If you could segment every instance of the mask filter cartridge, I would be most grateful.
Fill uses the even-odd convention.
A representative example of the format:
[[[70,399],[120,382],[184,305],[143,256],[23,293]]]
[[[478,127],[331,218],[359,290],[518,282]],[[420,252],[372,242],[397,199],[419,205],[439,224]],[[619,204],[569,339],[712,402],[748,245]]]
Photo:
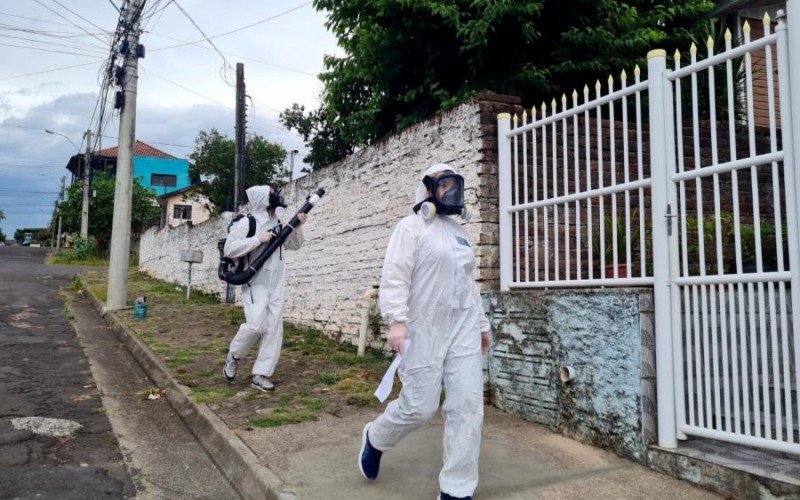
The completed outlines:
[[[281,219],[285,216],[286,210],[284,207],[279,206],[274,209],[275,215],[276,218]]]
[[[424,220],[429,220],[435,217],[437,213],[436,206],[431,202],[425,202],[420,205],[419,212]]]

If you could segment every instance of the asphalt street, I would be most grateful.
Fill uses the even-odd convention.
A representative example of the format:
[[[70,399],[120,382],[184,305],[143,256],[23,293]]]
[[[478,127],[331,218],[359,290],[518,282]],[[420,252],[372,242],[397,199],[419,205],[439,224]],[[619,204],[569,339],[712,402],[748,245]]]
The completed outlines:
[[[66,318],[63,304],[58,295],[59,288],[69,285],[74,268],[44,266],[45,249],[0,246],[0,498],[88,498],[133,496],[135,492],[90,372],[87,360],[75,335]],[[40,417],[62,419],[81,425],[72,436],[61,435],[51,436],[13,427],[14,420],[28,417]]]
[[[238,494],[165,399],[150,400],[146,394],[153,389],[153,384],[92,306],[79,293],[58,291],[68,285],[78,268],[44,265],[45,249],[0,246],[0,498],[135,498],[239,498]],[[58,420],[66,430],[75,429],[71,435],[51,435],[53,428],[31,428],[31,416]]]

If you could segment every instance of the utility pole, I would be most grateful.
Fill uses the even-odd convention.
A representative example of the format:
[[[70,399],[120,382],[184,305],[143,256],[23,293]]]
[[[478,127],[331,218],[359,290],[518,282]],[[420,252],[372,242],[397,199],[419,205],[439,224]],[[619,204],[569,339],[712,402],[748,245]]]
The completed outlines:
[[[245,191],[245,156],[246,126],[245,121],[246,111],[244,73],[243,63],[236,63],[236,91],[235,132],[235,162],[234,203],[233,209],[234,213],[238,213],[240,204],[244,203]],[[234,286],[227,283],[225,303],[233,303],[235,299]]]
[[[85,134],[86,144],[86,151],[83,158],[84,170],[82,205],[81,218],[81,226],[80,235],[82,239],[88,239],[89,210],[91,174],[91,148],[92,134],[91,130],[87,130]]]
[[[139,19],[145,0],[129,0],[123,22],[124,33],[120,47],[122,52],[124,73],[123,86],[123,101],[121,107],[117,166],[108,277],[107,308],[112,311],[126,307],[130,248],[133,158],[135,139],[136,104],[138,77],[138,59],[143,50],[139,51]]]
[[[234,212],[238,212],[240,204],[244,203],[245,191],[245,152],[246,148],[245,123],[246,107],[245,100],[244,68],[243,63],[236,63],[236,113],[235,136],[236,157],[235,158],[235,181],[234,204]]]
[[[61,239],[62,221],[61,207],[59,204],[58,211],[58,219],[57,242],[56,249],[58,253],[60,250]],[[62,176],[60,186],[59,203],[64,202],[65,186],[65,176]]]
[[[288,180],[292,181],[293,179],[294,165],[295,156],[299,153],[299,151],[295,149],[290,151],[290,179]]]

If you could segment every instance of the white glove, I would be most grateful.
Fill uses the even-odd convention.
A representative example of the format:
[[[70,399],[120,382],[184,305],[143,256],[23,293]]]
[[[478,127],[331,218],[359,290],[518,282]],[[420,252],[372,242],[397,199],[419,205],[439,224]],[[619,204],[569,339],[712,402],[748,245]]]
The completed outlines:
[[[407,335],[407,327],[405,322],[393,322],[390,326],[387,335],[387,341],[390,347],[395,351],[403,355],[405,350],[405,339]]]

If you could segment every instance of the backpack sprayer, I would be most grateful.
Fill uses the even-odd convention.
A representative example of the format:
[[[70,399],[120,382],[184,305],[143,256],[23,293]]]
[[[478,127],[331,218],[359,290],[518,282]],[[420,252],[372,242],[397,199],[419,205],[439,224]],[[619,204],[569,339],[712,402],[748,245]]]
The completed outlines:
[[[250,281],[275,251],[279,249],[292,232],[301,224],[298,215],[302,213],[308,213],[326,192],[323,188],[318,188],[315,194],[308,196],[306,202],[298,211],[293,218],[276,233],[274,237],[265,244],[265,248],[246,266],[237,264],[234,260],[229,258],[224,255],[225,240],[219,240],[218,247],[220,254],[220,264],[218,268],[218,277],[222,280],[233,285],[244,285]]]

